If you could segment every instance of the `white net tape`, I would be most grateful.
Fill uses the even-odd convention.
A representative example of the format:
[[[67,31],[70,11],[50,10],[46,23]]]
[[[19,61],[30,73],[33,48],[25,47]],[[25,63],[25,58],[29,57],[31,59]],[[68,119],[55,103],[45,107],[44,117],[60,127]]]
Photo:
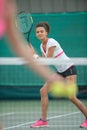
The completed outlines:
[[[72,59],[72,63],[74,63],[76,65],[81,65],[79,66],[83,65],[87,65],[87,58],[85,57],[86,58],[76,57],[75,58],[71,58],[70,62],[69,60],[64,60],[64,61],[54,58],[41,58],[34,60],[41,64],[46,65],[56,65],[67,64],[71,62]],[[14,57],[10,58],[12,57],[3,57],[1,58],[0,59],[0,65],[22,65],[27,64],[27,60],[26,62],[23,58]]]

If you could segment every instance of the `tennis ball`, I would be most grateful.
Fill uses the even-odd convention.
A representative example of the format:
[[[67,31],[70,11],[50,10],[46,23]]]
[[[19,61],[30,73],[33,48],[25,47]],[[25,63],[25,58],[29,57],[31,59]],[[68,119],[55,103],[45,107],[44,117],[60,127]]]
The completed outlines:
[[[66,97],[65,87],[63,82],[55,82],[51,84],[50,87],[49,91],[52,96],[55,97]]]
[[[74,83],[68,82],[70,83],[66,83],[66,91],[68,98],[72,98],[73,96],[77,95],[78,91],[77,85]]]
[[[78,90],[76,84],[69,82],[68,83],[64,82],[57,82],[59,81],[52,83],[50,86],[50,87],[49,91],[52,96],[57,98],[58,97],[72,98],[73,96],[77,94]]]

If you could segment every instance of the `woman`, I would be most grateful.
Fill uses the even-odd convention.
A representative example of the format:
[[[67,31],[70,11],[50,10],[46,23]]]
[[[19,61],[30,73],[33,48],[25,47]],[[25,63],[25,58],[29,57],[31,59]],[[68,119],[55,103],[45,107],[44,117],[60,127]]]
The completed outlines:
[[[60,45],[56,40],[52,38],[48,38],[48,33],[49,35],[50,28],[48,24],[48,23],[45,22],[41,22],[36,25],[36,35],[37,37],[41,42],[40,48],[42,53],[42,57],[51,58],[58,58],[58,59],[63,61],[65,60],[69,61],[69,64],[58,65],[56,66],[55,64],[56,70],[57,68],[57,72],[54,76],[56,77],[59,74],[64,78],[66,82],[71,82],[76,83],[77,74],[76,71],[75,65],[74,65],[69,57],[67,57]],[[39,127],[44,127],[48,125],[47,117],[48,101],[48,90],[49,92],[48,88],[49,84],[50,83],[46,82],[43,87],[42,87],[40,91],[41,97],[41,102],[42,112],[41,119],[37,121],[33,124],[31,126],[32,128]],[[83,103],[74,95],[70,100],[71,100],[71,102],[75,104],[78,108],[84,115],[86,118],[86,120],[79,126],[82,127],[87,127],[87,110]]]
[[[27,61],[27,65],[30,67],[41,76],[42,76],[42,77],[45,81],[50,79],[50,74],[54,73],[55,72],[51,71],[52,70],[41,65],[34,61],[33,56],[33,52],[31,46],[27,46],[28,44],[26,40],[24,38],[21,32],[19,32],[18,28],[17,28],[15,23],[17,15],[17,9],[16,5],[15,0],[0,0],[0,38],[1,38],[5,35],[6,35],[10,42],[9,41],[11,48],[12,46],[13,51],[15,51],[15,52],[18,56],[22,57]]]

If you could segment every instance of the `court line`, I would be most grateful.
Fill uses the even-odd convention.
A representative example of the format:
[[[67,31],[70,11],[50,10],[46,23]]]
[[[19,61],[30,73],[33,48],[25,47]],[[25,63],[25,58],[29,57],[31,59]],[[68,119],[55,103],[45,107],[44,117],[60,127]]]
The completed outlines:
[[[35,112],[24,111],[26,112],[22,111],[24,112],[20,111],[22,112],[19,111],[15,112],[10,112],[8,113],[19,114],[32,114],[37,113],[37,114],[42,112],[40,112],[35,111],[37,112],[33,111]],[[64,112],[61,111],[55,112],[55,109],[54,112],[53,111],[49,111],[49,113],[53,113],[53,114],[63,112],[61,113],[66,113],[68,111],[62,111]],[[71,112],[70,110],[69,112]],[[3,114],[5,114],[4,112]]]
[[[61,117],[68,116],[80,113],[81,112],[72,112],[74,113],[70,113],[62,115],[50,117],[49,116],[48,120]]]
[[[13,126],[11,126],[3,129],[6,130],[11,129],[19,127],[26,125],[28,125],[35,122],[36,121],[31,121],[33,122],[27,122]],[[80,113],[81,112],[72,112],[74,113],[69,113],[57,116],[51,117],[48,118],[48,120],[56,118],[65,117],[63,116],[68,116]]]
[[[15,112],[7,112],[9,113],[4,113],[0,114],[0,116],[4,116],[11,115],[15,114]]]
[[[64,128],[68,126],[69,127],[74,127],[72,128],[79,126],[77,125],[72,125],[74,124],[70,125],[69,124],[67,125],[61,125],[57,124],[59,125],[48,125],[48,127],[64,127]]]
[[[31,112],[25,111],[27,112],[10,112],[4,113],[0,113],[0,116],[9,116],[7,115],[11,116],[9,115],[22,114],[40,114],[42,112]],[[64,113],[63,114],[67,112],[67,111],[62,112],[63,111],[58,111],[58,113],[56,112],[51,111],[53,112],[51,112],[50,110],[49,114],[57,114],[61,112]]]
[[[35,122],[36,121],[31,121],[33,122],[28,122],[20,124],[13,126],[2,129],[5,130],[16,128],[19,127],[26,125],[28,125]]]
[[[53,127],[64,127],[64,128],[68,126],[68,127],[72,128],[73,126],[73,128],[79,126],[77,125],[72,125],[74,124],[70,125],[69,124],[67,125],[61,125],[57,124],[59,125],[49,125],[46,127],[50,127],[48,128]],[[29,126],[19,126],[22,128],[29,128]]]
[[[26,111],[25,112],[23,111],[19,112],[21,111],[13,112],[15,111],[12,112],[0,113],[0,116],[5,116],[15,114],[13,115],[18,114],[31,114],[35,113],[36,114],[40,114],[42,112],[34,112],[36,111],[32,112]],[[57,112],[53,112],[49,111],[49,114],[57,114]],[[67,112],[67,111],[62,112],[63,111],[58,111],[60,115],[60,112],[64,113],[63,114]],[[70,111],[68,111],[68,112],[72,112]]]

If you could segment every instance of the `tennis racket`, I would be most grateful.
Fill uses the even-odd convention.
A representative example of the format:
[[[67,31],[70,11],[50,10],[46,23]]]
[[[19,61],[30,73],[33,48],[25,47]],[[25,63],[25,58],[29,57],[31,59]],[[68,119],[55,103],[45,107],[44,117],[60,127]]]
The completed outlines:
[[[17,17],[17,26],[22,33],[23,33],[29,43],[30,39],[29,38],[31,30],[32,30],[33,23],[33,19],[30,13],[22,12],[20,12]]]

